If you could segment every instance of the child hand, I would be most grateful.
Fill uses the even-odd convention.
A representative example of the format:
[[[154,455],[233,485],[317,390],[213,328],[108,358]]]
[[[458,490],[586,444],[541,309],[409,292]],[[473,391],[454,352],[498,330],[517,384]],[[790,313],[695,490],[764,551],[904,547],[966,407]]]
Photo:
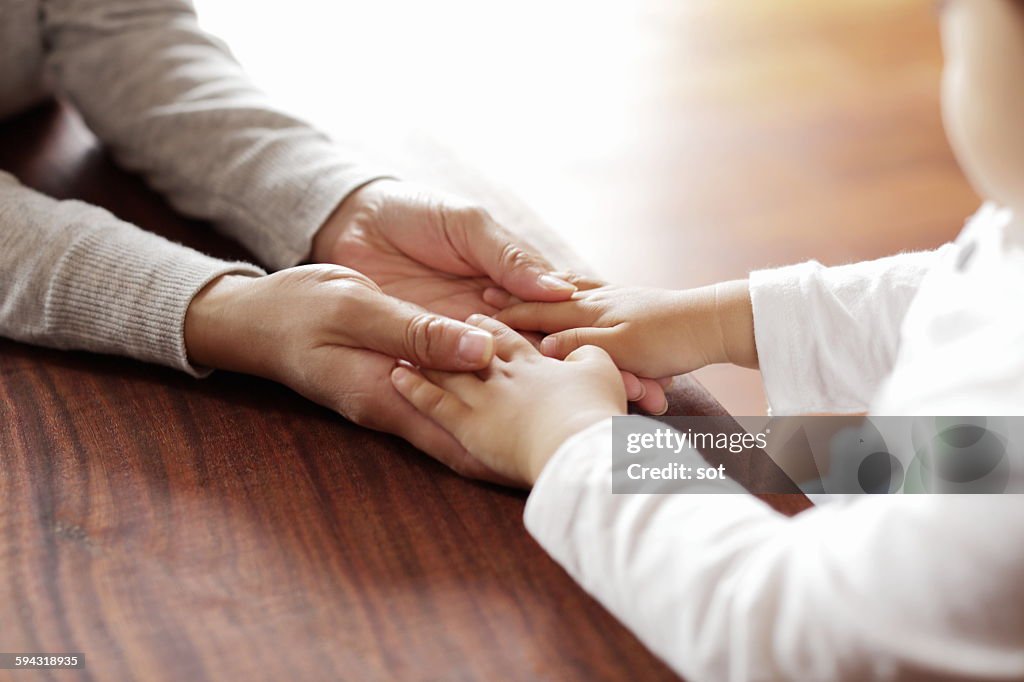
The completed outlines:
[[[596,345],[608,352],[619,368],[643,377],[665,377],[686,373],[714,363],[729,362],[748,367],[757,367],[750,300],[746,282],[730,282],[696,289],[677,291],[659,289],[600,285],[577,291],[570,301],[554,303],[522,302],[506,299],[509,304],[495,318],[515,329],[545,332],[549,335],[542,341],[541,350],[548,357],[562,358],[583,345]],[[501,292],[490,289],[485,297],[493,304],[501,304]]]
[[[522,336],[498,321],[475,314],[466,321],[492,333],[495,338],[495,355],[489,368],[475,373],[454,373],[426,370],[418,371],[406,366],[395,367],[390,378],[398,392],[425,416],[433,420],[451,434],[485,466],[516,483],[530,485],[535,482],[543,467],[566,439],[590,425],[610,416],[625,414],[626,400],[620,372],[605,352],[592,346],[580,348],[567,355],[564,362],[544,357]]]

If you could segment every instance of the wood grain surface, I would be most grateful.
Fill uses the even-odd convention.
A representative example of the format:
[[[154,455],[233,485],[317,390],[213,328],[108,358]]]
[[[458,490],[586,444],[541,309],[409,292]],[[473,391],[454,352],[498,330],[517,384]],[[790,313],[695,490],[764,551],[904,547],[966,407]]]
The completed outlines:
[[[225,372],[200,382],[170,370],[112,357],[47,350],[0,340],[0,650],[85,652],[84,671],[0,673],[6,679],[98,680],[582,680],[671,679],[673,675],[543,553],[522,528],[524,494],[460,479],[396,438],[362,429],[272,383]],[[0,127],[0,166],[45,193],[95,202],[148,229],[223,257],[245,257],[245,252],[200,223],[176,216],[141,182],[114,167],[74,114],[52,103]],[[679,381],[671,396],[674,412],[725,415],[718,403],[695,382]],[[516,202],[494,195],[484,198],[517,227],[528,230],[551,251],[557,248]],[[780,496],[773,503],[791,513],[807,505],[799,496]]]

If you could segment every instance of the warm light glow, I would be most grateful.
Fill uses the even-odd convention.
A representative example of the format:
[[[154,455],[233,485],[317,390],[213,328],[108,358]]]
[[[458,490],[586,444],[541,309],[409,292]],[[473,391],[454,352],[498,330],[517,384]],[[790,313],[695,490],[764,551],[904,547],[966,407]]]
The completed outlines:
[[[441,141],[473,165],[519,187],[551,180],[551,160],[582,162],[635,144],[636,122],[629,109],[645,73],[634,64],[643,57],[630,33],[641,20],[630,3],[529,0],[513,3],[491,3],[472,0],[341,2],[314,0],[231,2],[223,0],[200,0],[197,6],[204,27],[225,39],[256,81],[280,101],[337,137],[373,137],[415,130]]]
[[[744,276],[752,269],[816,258],[828,263],[863,260],[906,249],[930,248],[955,233],[978,199],[969,191],[946,146],[939,118],[938,87],[941,57],[931,0],[522,0],[511,4],[478,0],[268,1],[196,0],[203,25],[225,39],[256,79],[283,104],[339,138],[357,139],[374,149],[402,149],[404,139],[425,136],[524,201],[604,277],[626,283],[684,288]],[[711,380],[712,389],[736,413],[758,414],[761,401],[730,402],[727,388]]]

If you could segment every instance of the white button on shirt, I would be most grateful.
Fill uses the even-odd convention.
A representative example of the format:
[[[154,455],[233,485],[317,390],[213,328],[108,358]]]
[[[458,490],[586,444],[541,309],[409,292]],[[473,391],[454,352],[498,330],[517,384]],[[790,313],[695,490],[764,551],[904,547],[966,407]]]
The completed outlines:
[[[693,680],[1024,679],[1024,496],[903,495],[862,497],[784,518],[750,495],[611,495],[611,423],[600,423],[567,441],[547,466],[530,496],[525,515],[527,528],[560,564],[679,673]],[[751,275],[757,349],[769,401],[775,414],[870,412],[897,415],[1024,415],[1024,227],[1007,211],[988,204],[971,220],[957,241],[934,252],[906,254],[871,262],[832,268],[810,263]]]

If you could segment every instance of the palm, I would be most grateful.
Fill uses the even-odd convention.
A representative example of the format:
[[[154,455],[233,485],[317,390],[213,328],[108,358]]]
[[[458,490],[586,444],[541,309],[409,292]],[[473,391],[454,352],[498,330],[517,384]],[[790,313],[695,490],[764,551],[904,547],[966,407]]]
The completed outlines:
[[[475,271],[450,248],[442,237],[428,240],[417,239],[400,247],[387,240],[373,222],[368,219],[364,224],[341,235],[335,245],[333,262],[358,270],[373,280],[387,294],[419,305],[436,313],[462,320],[475,313],[494,315],[498,310],[484,301],[482,295],[486,288],[496,286],[491,279]]]

